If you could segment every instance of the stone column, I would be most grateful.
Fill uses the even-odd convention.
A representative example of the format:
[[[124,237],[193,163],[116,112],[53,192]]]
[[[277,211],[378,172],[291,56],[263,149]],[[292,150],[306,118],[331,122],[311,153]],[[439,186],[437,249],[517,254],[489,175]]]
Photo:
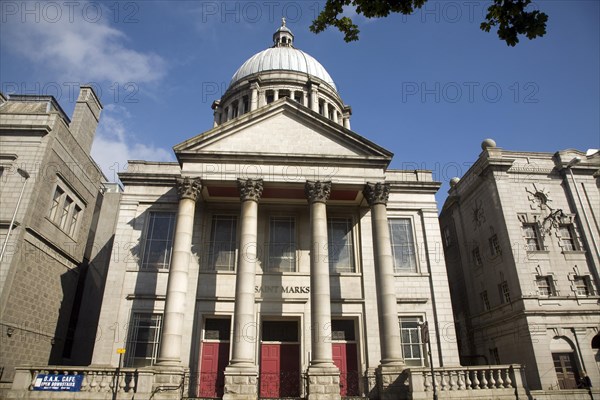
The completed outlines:
[[[319,108],[318,89],[319,85],[315,82],[311,82],[310,85],[310,105],[312,110],[318,113],[319,112]]]
[[[329,103],[325,101],[324,104],[324,116],[329,119]]]
[[[310,221],[311,237],[310,260],[310,286],[312,349],[312,357],[308,371],[309,385],[308,390],[309,400],[340,399],[339,374],[339,369],[334,365],[332,357],[330,288],[329,275],[326,203],[329,198],[331,190],[331,182],[307,181],[305,187],[305,192],[310,205]]]
[[[253,111],[257,109],[258,105],[258,94],[259,88],[257,83],[252,83],[251,86],[250,110],[251,111]]]
[[[236,279],[233,334],[232,357],[228,366],[225,371],[225,393],[223,399],[257,399],[257,368],[254,355],[257,342],[254,310],[255,304],[255,293],[254,289],[257,252],[257,238],[258,202],[262,194],[263,186],[262,179],[255,180],[249,179],[238,179],[238,186],[240,191],[241,209],[241,227],[239,252]]]
[[[199,178],[194,179],[186,178],[177,178],[177,189],[180,200],[176,222],[172,256],[167,287],[160,351],[157,363],[160,366],[179,366],[181,362],[181,350],[184,320],[184,316],[187,311],[186,304],[188,285],[188,274],[191,251],[194,218],[196,202],[201,189],[201,183]]]
[[[378,304],[378,311],[380,334],[381,363],[378,369],[378,378],[379,394],[381,399],[396,399],[400,394],[401,386],[397,380],[399,375],[404,368],[405,364],[402,358],[399,323],[397,308],[397,299],[395,288],[394,267],[386,207],[389,196],[389,184],[383,183],[367,183],[364,190],[365,196],[371,208],[376,285]]]
[[[277,101],[279,98],[279,91],[280,90],[276,89],[274,91],[274,101]]]

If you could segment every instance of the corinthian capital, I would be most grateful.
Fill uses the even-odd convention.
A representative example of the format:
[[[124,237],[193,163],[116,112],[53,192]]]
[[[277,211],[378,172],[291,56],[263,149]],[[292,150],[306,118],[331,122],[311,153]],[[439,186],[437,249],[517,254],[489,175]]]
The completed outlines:
[[[240,193],[240,198],[241,202],[249,200],[258,202],[262,194],[263,190],[263,179],[238,179],[238,186]]]
[[[201,182],[200,178],[192,179],[188,177],[183,178],[177,178],[176,185],[178,194],[180,199],[190,199],[196,202],[200,193],[201,187]]]
[[[364,188],[363,192],[370,206],[377,204],[382,204],[387,205],[388,200],[389,196],[390,188],[388,183],[379,182],[375,183],[367,183]]]
[[[311,181],[307,181],[305,185],[305,193],[309,203],[320,202],[326,203],[330,196],[331,190],[331,182]]]

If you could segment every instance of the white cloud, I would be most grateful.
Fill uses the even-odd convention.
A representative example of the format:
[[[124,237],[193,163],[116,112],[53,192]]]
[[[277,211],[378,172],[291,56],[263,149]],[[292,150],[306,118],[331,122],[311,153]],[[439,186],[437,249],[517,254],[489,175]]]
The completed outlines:
[[[62,81],[95,82],[103,81],[124,83],[129,82],[141,83],[159,80],[166,74],[166,64],[164,59],[153,53],[140,52],[128,46],[129,38],[121,31],[109,25],[109,10],[104,7],[102,17],[97,22],[83,11],[89,2],[77,2],[77,6],[71,14],[67,6],[63,7],[61,2],[52,3],[60,7],[60,17],[44,8],[44,2],[29,2],[17,3],[20,9],[35,10],[30,14],[17,13],[3,16],[2,42],[12,52],[46,70]],[[93,3],[96,8],[101,3]],[[39,10],[36,15],[36,6]]]
[[[134,135],[128,133],[125,120],[129,117],[129,113],[121,106],[109,105],[104,108],[102,113],[91,152],[94,160],[98,163],[109,180],[110,181],[118,181],[117,173],[127,170],[127,160],[171,161],[175,161],[172,151],[146,143],[142,143],[136,140]]]

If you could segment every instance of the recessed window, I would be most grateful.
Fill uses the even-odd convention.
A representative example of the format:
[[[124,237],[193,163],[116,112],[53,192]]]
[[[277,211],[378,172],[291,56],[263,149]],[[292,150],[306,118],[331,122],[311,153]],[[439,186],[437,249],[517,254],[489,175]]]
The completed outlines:
[[[354,321],[345,319],[343,320],[332,320],[331,322],[332,340],[347,341],[355,341],[355,336]]]
[[[492,256],[496,256],[501,254],[501,249],[500,244],[498,238],[496,234],[494,234],[489,240],[490,252]]]
[[[394,261],[394,269],[396,273],[407,272],[416,272],[416,261],[415,246],[413,236],[411,219],[406,218],[395,218],[389,220],[390,236]]]
[[[451,229],[447,226],[443,228],[443,234],[444,244],[447,248],[448,247],[451,245],[452,245],[452,238],[450,230]]]
[[[149,219],[147,227],[145,243],[141,267],[151,269],[168,269],[170,262],[172,250],[172,245],[175,221],[175,213],[165,212],[150,212]]]
[[[294,100],[298,102],[298,103],[302,103],[303,101],[303,92],[299,91],[295,91],[294,94]]]
[[[501,364],[500,361],[500,359],[498,349],[499,348],[495,347],[489,349],[490,359],[493,363],[497,365]]]
[[[479,246],[476,246],[472,251],[472,255],[473,261],[476,266],[482,266],[483,264]]]
[[[127,365],[130,367],[143,367],[153,365],[157,359],[158,353],[160,334],[162,322],[162,315],[149,313],[134,313],[127,348]]]
[[[499,285],[499,289],[500,297],[502,303],[510,303],[511,300],[510,295],[508,284],[505,280],[504,282],[503,282]]]
[[[526,243],[526,247],[528,251],[536,251],[541,250],[541,245],[537,225],[528,223],[523,225],[523,231]]]
[[[407,365],[412,366],[422,366],[424,363],[422,347],[423,347],[421,335],[421,329],[419,325],[421,321],[421,317],[400,317],[401,342],[403,357]]]
[[[573,251],[578,250],[575,239],[574,228],[572,224],[563,224],[559,226],[560,242],[563,251]]]
[[[296,259],[296,244],[295,221],[294,217],[272,217],[270,220],[269,247],[268,270],[272,271],[291,272],[295,271]]]
[[[53,221],[56,221],[58,211],[59,207],[60,209],[61,199],[64,194],[64,191],[59,187],[56,187],[51,207],[49,211],[48,218]]]
[[[588,276],[575,276],[573,280],[574,286],[575,291],[578,296],[588,296],[592,293],[590,280]]]
[[[233,271],[235,267],[236,242],[237,226],[237,217],[229,215],[214,215],[212,219],[211,236],[208,253],[207,269],[215,271],[219,270],[226,271]]]
[[[272,91],[267,91],[266,94],[266,100],[267,104],[274,102],[274,92]]]
[[[542,296],[551,296],[555,295],[552,277],[550,276],[537,276],[536,278],[536,282],[538,290],[539,295]]]
[[[204,339],[209,340],[230,341],[230,328],[231,324],[229,318],[208,318],[205,320]]]
[[[480,296],[484,312],[485,311],[489,311],[491,307],[490,308],[490,304],[487,292],[488,291],[484,291],[480,293]]]
[[[78,222],[82,209],[78,206],[76,204],[72,213],[70,222],[69,233],[72,236],[74,236],[76,232],[78,224]]]
[[[354,261],[354,253],[352,229],[352,220],[349,218],[328,218],[328,251],[330,272],[355,272]]]

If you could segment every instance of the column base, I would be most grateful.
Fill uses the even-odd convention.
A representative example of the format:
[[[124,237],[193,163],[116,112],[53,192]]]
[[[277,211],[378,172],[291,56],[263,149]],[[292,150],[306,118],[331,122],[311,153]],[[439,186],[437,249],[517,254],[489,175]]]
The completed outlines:
[[[377,382],[379,397],[380,400],[393,400],[406,399],[410,398],[408,382],[408,376],[402,373],[406,367],[404,363],[400,362],[401,363],[396,363],[381,365],[376,369]]]
[[[338,368],[333,364],[328,365],[310,366],[307,371],[308,381],[308,400],[341,400],[340,389],[340,373]]]
[[[256,366],[227,366],[224,372],[225,382],[223,400],[255,400],[258,398],[257,393],[257,388],[258,374]]]

